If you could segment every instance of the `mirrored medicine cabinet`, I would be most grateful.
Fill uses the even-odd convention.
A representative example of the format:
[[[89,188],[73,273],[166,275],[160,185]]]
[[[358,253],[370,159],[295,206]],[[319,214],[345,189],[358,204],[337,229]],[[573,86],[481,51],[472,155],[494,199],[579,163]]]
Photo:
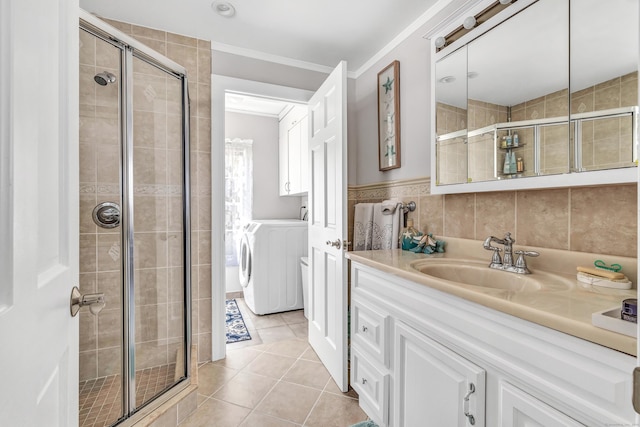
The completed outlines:
[[[428,35],[432,41],[432,86],[434,115],[431,171],[432,193],[453,193],[637,182],[637,141],[639,37],[638,2],[633,0],[518,0],[505,5],[497,1],[483,2],[451,19]],[[460,26],[467,16],[478,17],[475,27],[466,32]],[[499,6],[499,11],[483,21],[482,14],[492,6]],[[455,33],[458,38],[452,42],[442,38]]]

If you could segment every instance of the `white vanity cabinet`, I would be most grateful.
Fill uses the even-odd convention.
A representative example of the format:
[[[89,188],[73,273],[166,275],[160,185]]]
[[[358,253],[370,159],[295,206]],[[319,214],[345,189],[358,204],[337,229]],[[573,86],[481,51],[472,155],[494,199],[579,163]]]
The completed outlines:
[[[281,196],[290,195],[299,195],[308,191],[308,129],[307,106],[295,106],[279,121],[279,193]]]
[[[439,426],[464,427],[470,425],[477,427],[485,427],[485,381],[486,371],[482,368],[457,354],[399,320],[395,325],[394,332],[394,425],[407,427],[424,425]]]
[[[361,263],[351,257],[351,385],[360,394],[360,407],[381,426],[408,427],[474,426],[526,427],[632,425],[636,417],[631,404],[634,357],[497,311],[395,275]]]

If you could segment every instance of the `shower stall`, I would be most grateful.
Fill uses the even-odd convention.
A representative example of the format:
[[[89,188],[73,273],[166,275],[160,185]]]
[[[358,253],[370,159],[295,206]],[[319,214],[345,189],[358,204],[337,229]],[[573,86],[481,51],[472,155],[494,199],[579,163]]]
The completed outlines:
[[[97,303],[80,311],[80,347],[79,426],[110,426],[132,417],[146,407],[188,386],[191,342],[189,148],[189,108],[186,69],[84,11],[80,14],[80,293]]]

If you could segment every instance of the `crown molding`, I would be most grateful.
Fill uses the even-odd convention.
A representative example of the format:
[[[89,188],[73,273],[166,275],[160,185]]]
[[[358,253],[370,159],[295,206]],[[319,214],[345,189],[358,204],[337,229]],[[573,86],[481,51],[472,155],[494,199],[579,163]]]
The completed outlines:
[[[334,68],[309,62],[294,59],[268,53],[212,41],[211,46],[212,50],[241,56],[278,64],[326,74],[330,74]],[[355,74],[352,72],[348,72],[347,78],[355,78]]]
[[[426,11],[417,19],[400,33],[390,42],[371,58],[354,73],[356,78],[358,78],[399,45],[408,38],[448,5],[450,4],[452,0],[440,0]]]

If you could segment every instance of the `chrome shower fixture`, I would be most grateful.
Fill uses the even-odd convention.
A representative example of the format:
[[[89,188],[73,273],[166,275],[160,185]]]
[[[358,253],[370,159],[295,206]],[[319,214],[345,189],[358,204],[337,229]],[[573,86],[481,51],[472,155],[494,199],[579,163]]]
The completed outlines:
[[[109,72],[105,71],[102,72],[97,74],[94,77],[95,82],[102,86],[105,86],[112,83],[115,83],[117,79],[115,75]]]

